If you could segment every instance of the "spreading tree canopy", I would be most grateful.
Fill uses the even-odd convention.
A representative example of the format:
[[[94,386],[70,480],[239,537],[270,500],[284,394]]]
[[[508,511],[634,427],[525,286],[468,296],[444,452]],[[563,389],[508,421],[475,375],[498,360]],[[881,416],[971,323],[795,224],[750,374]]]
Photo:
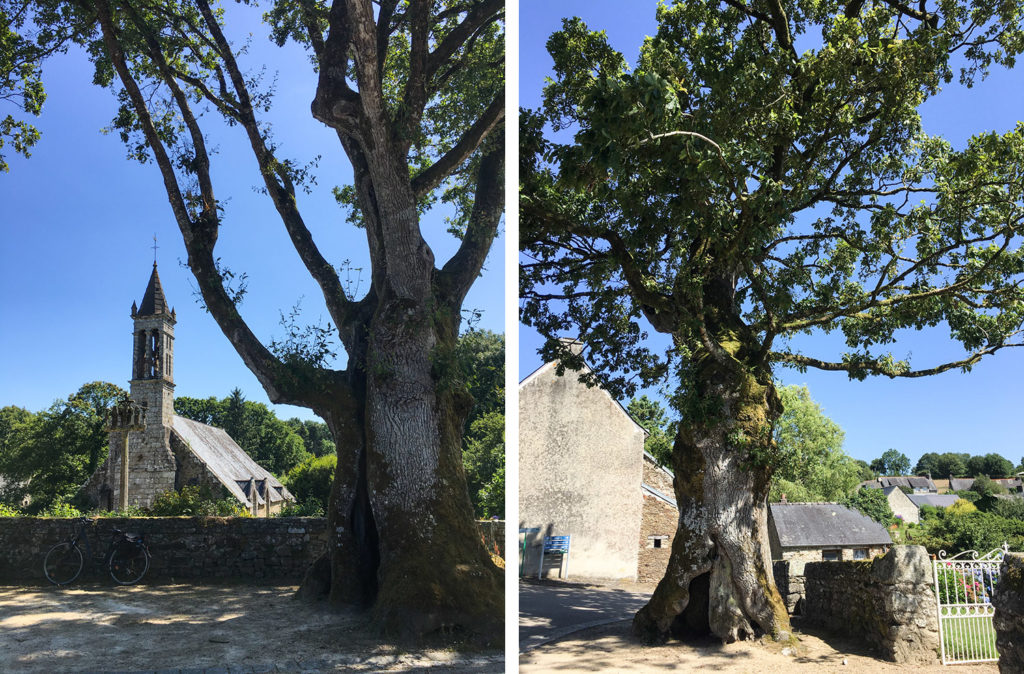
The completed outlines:
[[[568,18],[547,43],[555,68],[540,110],[523,110],[521,167],[522,319],[548,337],[543,355],[577,368],[580,362],[554,338],[567,334],[588,344],[587,360],[619,395],[629,396],[636,384],[671,377],[677,388],[673,403],[681,418],[673,452],[677,496],[682,512],[667,574],[633,626],[644,639],[663,640],[672,630],[709,630],[727,641],[765,632],[782,639],[789,635],[789,621],[767,565],[766,498],[779,451],[772,431],[782,409],[772,378],[778,365],[836,371],[851,377],[920,377],[970,367],[989,354],[1022,343],[1024,259],[1019,238],[1024,210],[1024,126],[976,135],[962,148],[924,132],[918,108],[955,79],[968,87],[994,67],[1011,66],[1024,46],[1020,3],[953,0],[907,4],[899,1],[697,0],[659,5],[657,34],[645,40],[634,68],[581,20]],[[889,352],[907,330],[942,330],[963,349],[944,362],[912,363]],[[842,335],[846,347],[831,353],[810,350],[833,342],[792,339],[825,331]],[[669,335],[667,351],[653,349],[648,331]]]
[[[496,234],[503,207],[504,40],[502,0],[278,0],[259,8],[247,1],[226,11],[209,0],[0,0],[2,17],[17,17],[10,29],[43,48],[26,59],[79,43],[95,65],[94,82],[113,90],[120,106],[111,127],[127,145],[130,158],[153,164],[162,182],[204,305],[273,402],[309,407],[327,422],[337,447],[337,469],[328,511],[333,539],[326,557],[307,578],[302,593],[371,607],[373,622],[387,633],[416,635],[438,631],[499,637],[503,609],[501,576],[479,541],[461,464],[461,437],[472,401],[456,350],[464,298],[479,274]],[[349,213],[333,222],[365,242],[370,262],[369,288],[355,289],[342,282],[343,260],[328,259],[303,214],[302,197],[318,178],[314,167],[289,156],[268,123],[273,101],[273,77],[265,77],[247,45],[250,20],[241,31],[231,18],[247,13],[264,16],[271,39],[281,46],[291,41],[307,51],[316,82],[306,94],[311,117],[332,130],[337,142],[322,151],[343,153],[352,167],[352,181],[337,188],[336,197]],[[225,173],[248,171],[267,199],[266,218],[278,221],[322,295],[331,325],[305,327],[292,323],[284,340],[262,343],[239,309],[241,275],[218,257],[217,238],[232,206],[222,190]],[[216,171],[221,133],[245,145],[250,159]],[[438,261],[425,237],[427,225],[459,238],[453,256]],[[344,350],[345,368],[328,367],[329,355]],[[443,207],[445,217],[420,218],[435,206]],[[6,40],[0,50],[6,53],[25,44]],[[25,87],[7,77],[0,86]],[[333,184],[348,182],[345,176],[331,176]]]

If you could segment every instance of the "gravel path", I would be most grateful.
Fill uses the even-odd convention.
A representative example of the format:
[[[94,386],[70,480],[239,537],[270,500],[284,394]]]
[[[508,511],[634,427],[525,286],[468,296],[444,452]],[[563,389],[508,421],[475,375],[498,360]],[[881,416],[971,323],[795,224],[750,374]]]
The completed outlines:
[[[130,671],[305,672],[309,671],[394,672],[414,671],[503,672],[504,652],[460,653],[447,649],[409,651],[375,638],[367,631],[364,619],[356,613],[334,612],[293,599],[294,586],[208,585],[145,585],[126,587],[82,584],[62,590],[49,587],[0,587],[0,672],[31,672]]]
[[[572,672],[648,672],[672,670],[718,672],[730,674],[813,674],[824,673],[861,674],[909,672],[916,674],[998,674],[996,663],[943,667],[938,660],[929,665],[900,665],[876,659],[870,652],[852,640],[801,632],[798,652],[784,655],[781,646],[772,643],[744,642],[726,645],[711,640],[698,643],[670,642],[664,646],[646,647],[630,637],[630,620],[582,631],[560,640],[546,644],[520,655],[520,674]]]

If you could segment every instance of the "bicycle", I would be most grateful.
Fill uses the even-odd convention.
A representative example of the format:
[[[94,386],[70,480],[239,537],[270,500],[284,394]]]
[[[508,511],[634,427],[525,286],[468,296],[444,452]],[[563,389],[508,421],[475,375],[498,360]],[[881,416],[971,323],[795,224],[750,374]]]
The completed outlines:
[[[87,558],[94,566],[102,563],[107,567],[113,580],[120,585],[130,585],[136,583],[145,575],[150,563],[150,554],[144,540],[143,535],[127,533],[115,528],[112,532],[106,553],[101,556],[94,555],[92,546],[86,531],[86,526],[96,520],[82,517],[77,520],[78,528],[73,537],[68,540],[53,546],[47,553],[44,560],[44,574],[49,581],[58,586],[66,585],[74,581],[81,574]],[[83,540],[86,551],[84,556],[80,544]]]

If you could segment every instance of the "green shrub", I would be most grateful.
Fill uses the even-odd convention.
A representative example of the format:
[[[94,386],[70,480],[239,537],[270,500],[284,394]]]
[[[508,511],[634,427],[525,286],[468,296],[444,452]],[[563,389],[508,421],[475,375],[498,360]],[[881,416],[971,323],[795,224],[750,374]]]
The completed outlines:
[[[19,517],[25,514],[16,509],[12,507],[2,503],[0,503],[0,517]]]
[[[216,499],[208,489],[195,486],[187,486],[178,491],[169,490],[158,495],[150,510],[153,516],[202,516],[245,517],[251,514],[234,498]]]
[[[138,506],[131,505],[123,510],[112,510],[108,511],[102,510],[93,510],[88,513],[89,517],[104,518],[118,518],[122,517],[127,518],[146,517],[150,515],[150,511]]]
[[[315,498],[310,498],[297,504],[289,503],[283,507],[281,511],[275,516],[279,517],[325,517],[325,511],[324,506]]]
[[[82,512],[75,507],[63,501],[57,500],[39,514],[41,517],[60,518],[76,518],[82,516]]]
[[[296,498],[300,505],[308,501],[315,501],[319,504],[327,504],[329,500],[337,461],[337,457],[334,453],[320,457],[312,457],[304,461],[289,471],[282,481],[287,488]]]

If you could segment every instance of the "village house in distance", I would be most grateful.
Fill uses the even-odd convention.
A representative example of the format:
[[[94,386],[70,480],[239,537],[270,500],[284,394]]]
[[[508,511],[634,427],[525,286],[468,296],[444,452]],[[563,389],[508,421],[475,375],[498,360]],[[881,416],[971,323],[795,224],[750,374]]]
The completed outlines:
[[[150,507],[160,493],[192,485],[209,488],[214,494],[234,497],[252,513],[273,514],[295,499],[277,479],[253,460],[224,430],[190,420],[173,413],[173,368],[175,311],[168,308],[154,261],[153,270],[140,307],[132,304],[131,316],[134,322],[130,399],[144,410],[144,430],[110,430],[108,457],[80,490],[93,505],[109,510],[130,506]]]

